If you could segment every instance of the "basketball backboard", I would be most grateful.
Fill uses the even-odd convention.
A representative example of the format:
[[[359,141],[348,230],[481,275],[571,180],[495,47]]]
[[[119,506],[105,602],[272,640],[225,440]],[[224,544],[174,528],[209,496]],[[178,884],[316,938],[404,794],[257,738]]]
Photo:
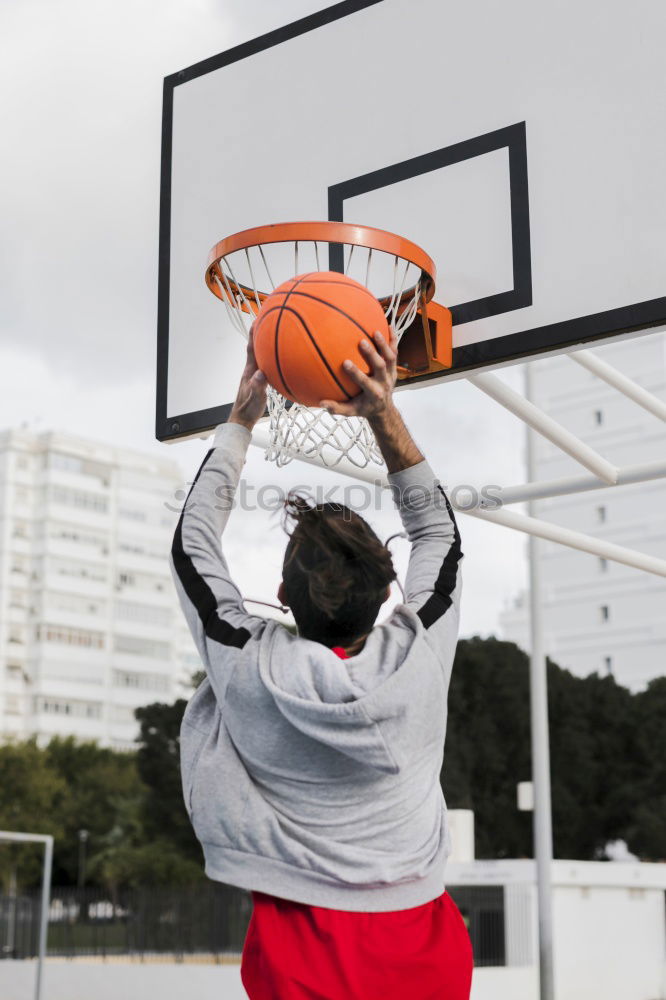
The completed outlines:
[[[222,237],[250,227],[293,220],[337,219],[397,232],[425,249],[438,265],[436,299],[453,312],[453,368],[424,378],[439,381],[588,342],[622,336],[666,322],[666,131],[666,93],[662,82],[666,7],[651,0],[639,0],[630,7],[616,0],[538,5],[529,0],[459,4],[437,0],[347,0],[172,75],[164,83],[158,341],[157,436],[161,441],[201,433],[226,419],[242,365],[244,343],[203,280],[208,251]]]

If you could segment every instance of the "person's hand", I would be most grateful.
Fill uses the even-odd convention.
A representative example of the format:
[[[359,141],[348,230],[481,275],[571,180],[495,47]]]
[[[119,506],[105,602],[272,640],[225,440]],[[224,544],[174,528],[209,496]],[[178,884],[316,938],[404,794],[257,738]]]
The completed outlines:
[[[251,431],[256,423],[264,414],[266,407],[266,397],[267,383],[266,376],[258,369],[253,349],[253,331],[251,327],[248,342],[246,363],[242,374],[236,398],[229,419],[229,423],[239,423]]]
[[[361,341],[359,348],[370,367],[370,374],[366,374],[349,360],[343,362],[343,369],[359,387],[360,393],[350,400],[342,403],[331,400],[323,399],[319,405],[330,413],[348,416],[360,416],[371,420],[379,417],[392,407],[392,395],[397,375],[397,337],[391,328],[389,342],[378,330],[373,336],[374,344],[367,340]]]

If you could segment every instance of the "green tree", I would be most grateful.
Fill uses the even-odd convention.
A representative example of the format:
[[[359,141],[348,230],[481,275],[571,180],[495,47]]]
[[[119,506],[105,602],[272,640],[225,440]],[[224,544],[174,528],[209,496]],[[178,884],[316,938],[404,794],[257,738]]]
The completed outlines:
[[[62,834],[55,846],[54,857],[54,882],[61,885],[76,883],[78,876],[79,854],[79,830],[87,830],[88,838],[86,852],[89,860],[106,846],[109,835],[120,826],[125,836],[141,840],[139,813],[145,791],[137,771],[135,754],[120,753],[91,742],[79,742],[71,738],[53,738],[44,751],[47,762],[66,784],[66,791],[62,804]],[[94,881],[94,868],[86,867],[86,882]]]
[[[476,853],[481,858],[530,856],[531,852],[531,830],[528,817],[516,809],[516,785],[518,781],[530,779],[530,752],[528,665],[526,656],[516,645],[491,638],[486,640],[475,637],[459,642],[450,686],[446,745],[441,780],[449,807],[474,809],[475,815]]]
[[[154,703],[138,709],[135,714],[140,724],[139,749],[137,755],[138,772],[145,787],[142,809],[142,823],[146,835],[150,840],[165,837],[185,856],[202,864],[202,853],[194,834],[183,801],[180,771],[180,726],[186,705],[184,698],[172,704]]]
[[[67,791],[66,784],[49,763],[43,751],[38,748],[35,739],[23,742],[10,742],[0,746],[0,828],[15,832],[50,834],[59,841],[63,834],[63,820]],[[0,876],[6,888],[14,875],[20,884],[31,884],[40,877],[43,858],[43,847],[38,845],[7,844],[0,848]]]
[[[562,858],[598,858],[607,842],[622,837],[627,815],[636,802],[637,788],[635,781],[636,753],[631,693],[609,677],[602,678],[595,674],[581,679],[549,662],[548,673],[554,844],[554,856]]]
[[[646,859],[657,860],[666,856],[666,758],[664,751],[664,720],[666,716],[666,677],[653,682],[643,694],[635,695],[608,677],[591,676],[580,678],[548,661],[548,687],[554,854],[558,858],[599,859],[609,841],[625,838],[630,849]],[[519,813],[516,804],[516,783],[531,778],[529,667],[527,655],[512,643],[475,638],[459,642],[449,696],[449,717],[442,783],[449,807],[474,809],[477,856],[483,858],[532,856],[532,813]]]
[[[645,860],[666,862],[666,677],[660,677],[649,683],[646,689],[635,696],[635,711],[634,730],[636,735],[637,755],[635,779],[639,787],[638,803],[633,811],[626,816],[625,837],[632,851]]]

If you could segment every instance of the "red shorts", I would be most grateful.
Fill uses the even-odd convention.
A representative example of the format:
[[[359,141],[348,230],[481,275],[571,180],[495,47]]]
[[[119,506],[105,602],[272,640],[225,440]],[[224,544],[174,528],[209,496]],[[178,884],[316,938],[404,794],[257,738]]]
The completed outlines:
[[[439,1000],[469,1000],[473,963],[471,942],[463,919],[453,900],[446,892],[433,901],[411,909],[377,913],[340,911],[297,903],[254,892],[254,908],[243,950],[241,977],[250,1000]]]

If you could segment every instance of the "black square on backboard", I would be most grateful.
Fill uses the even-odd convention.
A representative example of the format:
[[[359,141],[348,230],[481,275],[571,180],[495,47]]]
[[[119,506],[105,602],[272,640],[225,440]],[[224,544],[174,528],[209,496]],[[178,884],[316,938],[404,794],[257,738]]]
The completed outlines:
[[[456,305],[451,308],[453,324],[458,325],[532,305],[532,288],[525,121],[489,133],[432,151],[331,186],[328,190],[328,211],[330,221],[344,221],[344,205],[346,200],[504,148],[508,148],[510,179],[511,233],[513,274],[513,287],[505,291]],[[331,247],[330,262],[331,270],[342,270],[342,246]]]

